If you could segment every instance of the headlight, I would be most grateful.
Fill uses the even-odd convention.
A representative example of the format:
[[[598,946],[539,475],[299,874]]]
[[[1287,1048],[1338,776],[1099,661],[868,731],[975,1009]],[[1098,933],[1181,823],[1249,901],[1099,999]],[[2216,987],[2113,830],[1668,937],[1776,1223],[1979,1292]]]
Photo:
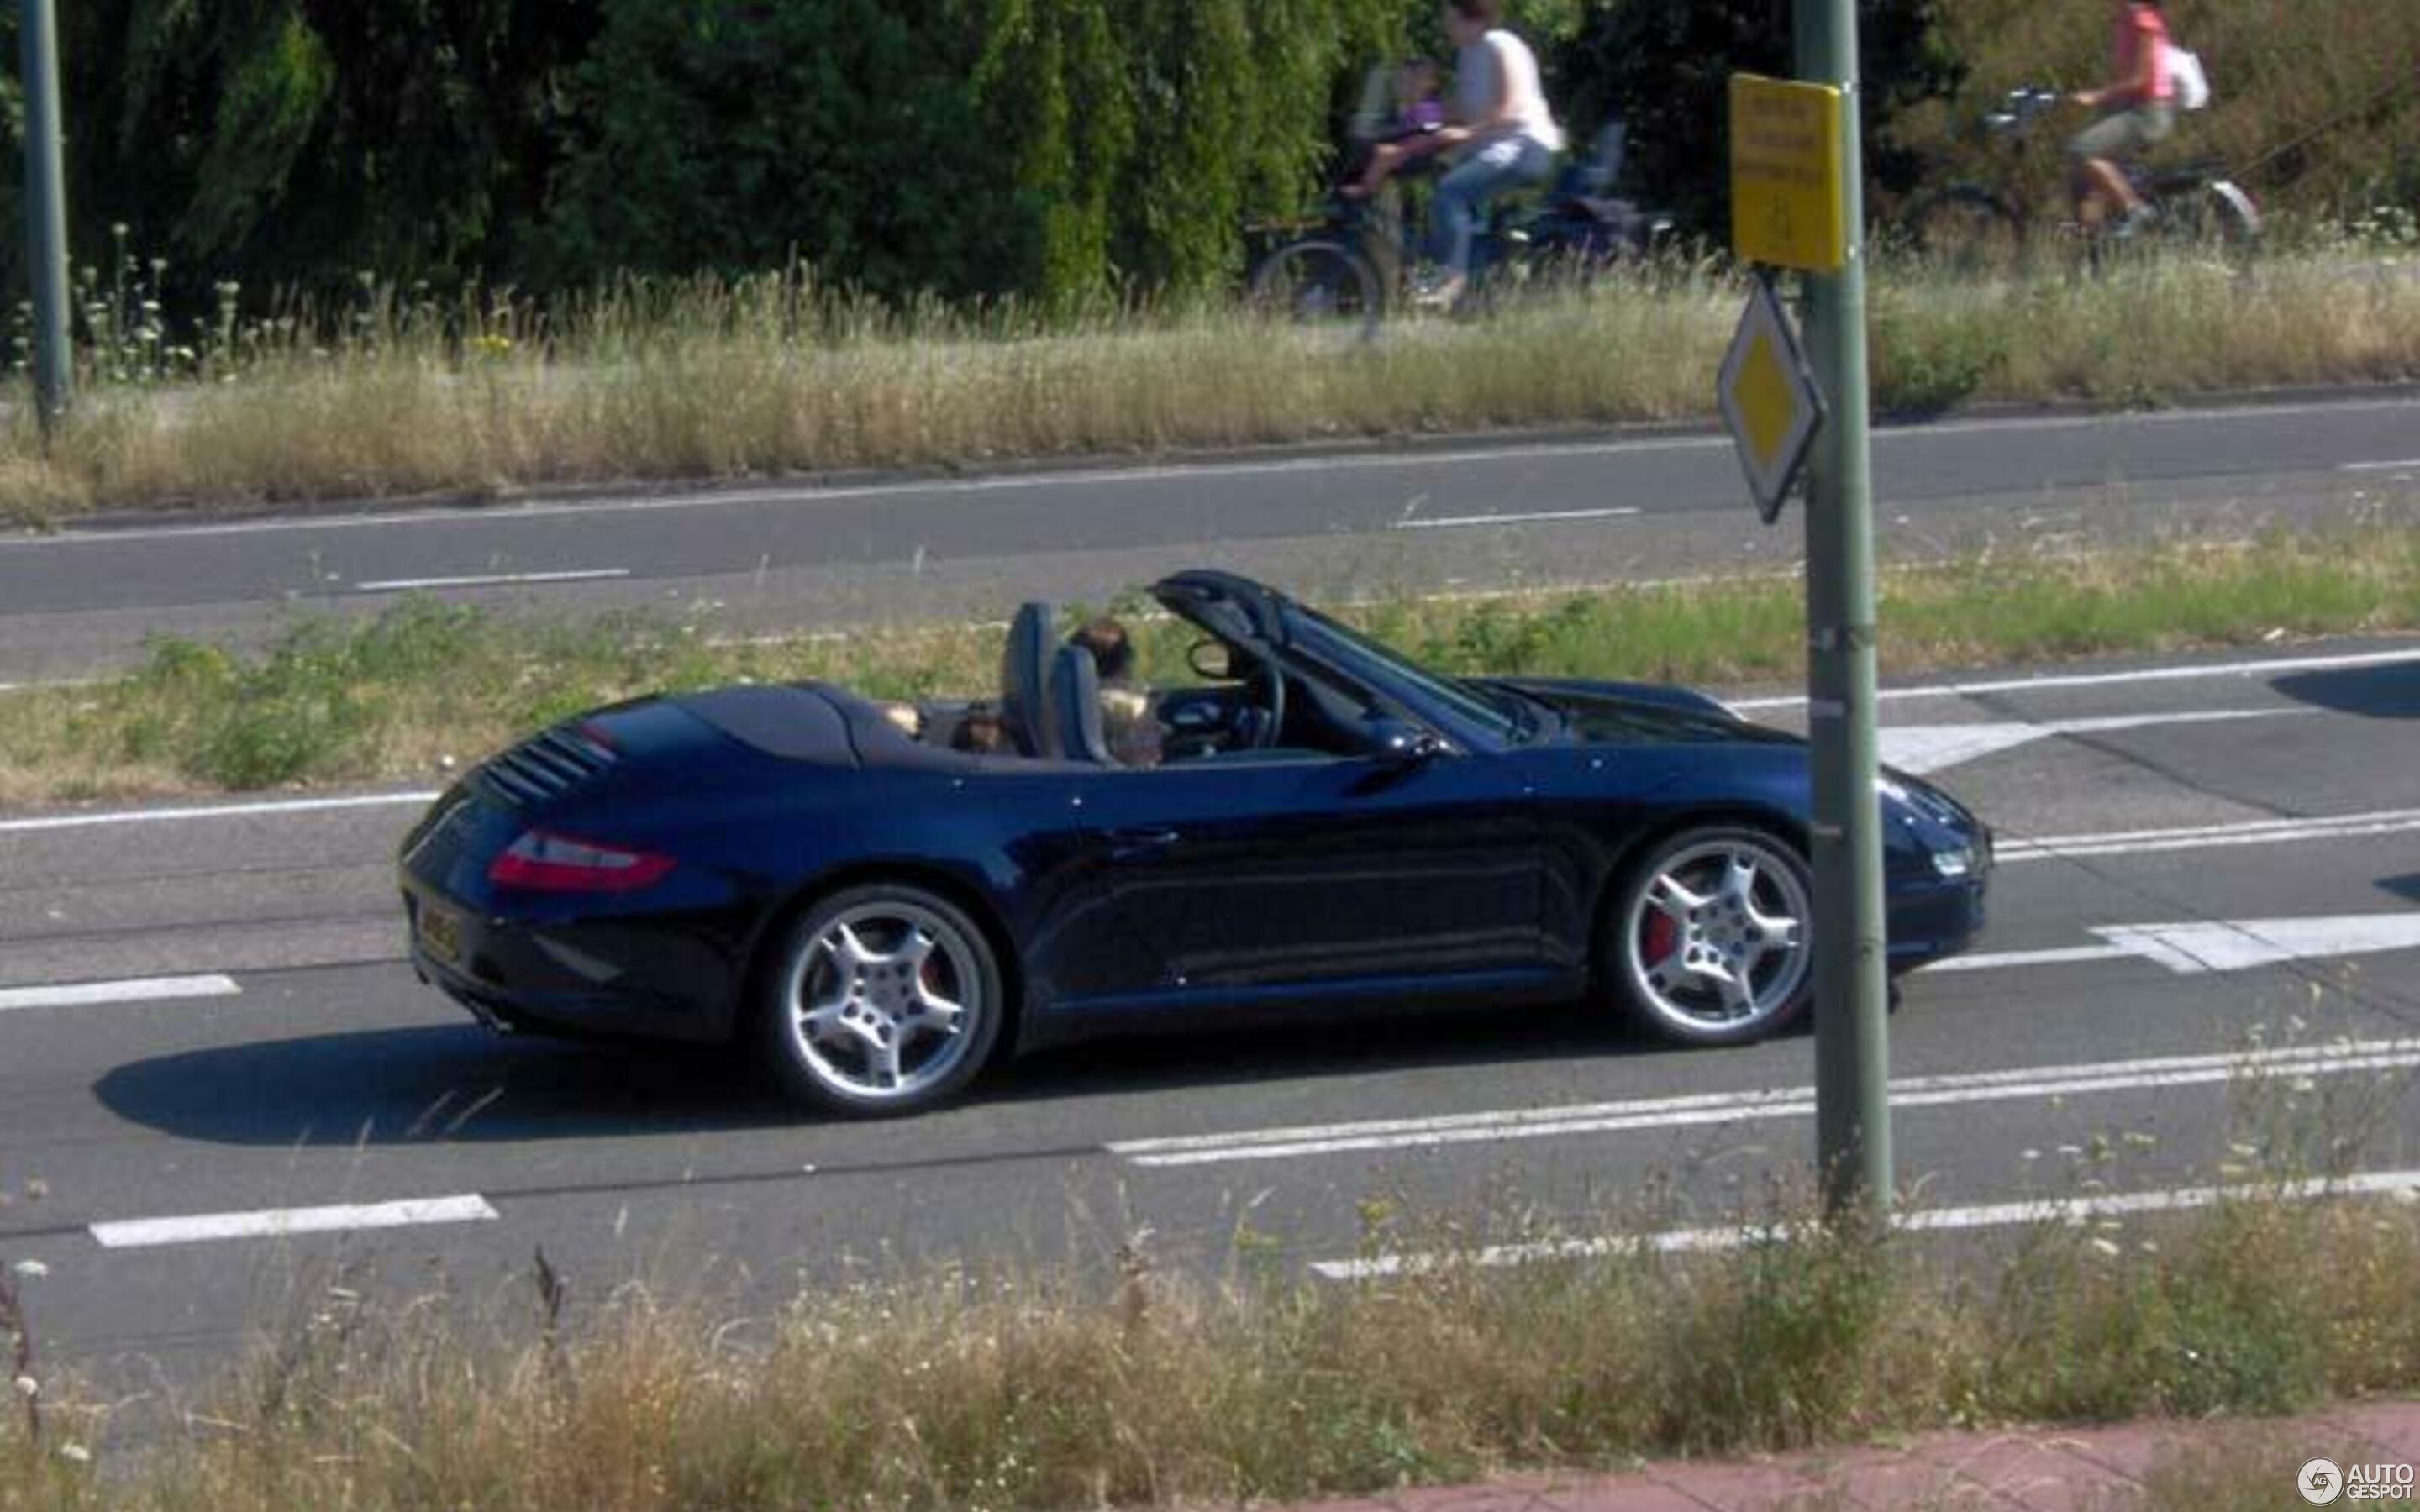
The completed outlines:
[[[1931,863],[1937,874],[1945,879],[1953,880],[1965,877],[1973,872],[1975,857],[1971,848],[1962,847],[1933,851],[1931,855]]]

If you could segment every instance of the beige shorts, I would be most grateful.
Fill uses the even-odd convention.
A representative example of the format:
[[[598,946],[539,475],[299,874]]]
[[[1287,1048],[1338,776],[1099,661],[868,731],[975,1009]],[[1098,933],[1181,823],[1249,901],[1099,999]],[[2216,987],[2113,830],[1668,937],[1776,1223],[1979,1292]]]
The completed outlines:
[[[2114,160],[2134,156],[2171,134],[2175,122],[2175,108],[2167,102],[2152,102],[2112,113],[2072,138],[2066,147],[2070,160],[2079,162],[2093,159]]]

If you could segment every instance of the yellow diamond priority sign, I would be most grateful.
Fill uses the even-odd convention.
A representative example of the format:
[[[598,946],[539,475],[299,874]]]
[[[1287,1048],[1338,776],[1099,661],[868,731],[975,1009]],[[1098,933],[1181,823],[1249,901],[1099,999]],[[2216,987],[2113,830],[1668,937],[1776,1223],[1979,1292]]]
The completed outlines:
[[[1719,404],[1738,452],[1761,517],[1768,525],[1775,523],[1784,501],[1797,483],[1812,440],[1825,416],[1821,393],[1808,371],[1791,323],[1767,280],[1759,279],[1719,374]]]

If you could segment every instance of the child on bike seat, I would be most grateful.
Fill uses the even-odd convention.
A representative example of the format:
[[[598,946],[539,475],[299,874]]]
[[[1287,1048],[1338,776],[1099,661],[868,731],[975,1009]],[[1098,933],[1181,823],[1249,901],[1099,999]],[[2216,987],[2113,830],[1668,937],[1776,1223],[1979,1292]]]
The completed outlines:
[[[1426,156],[1435,149],[1435,134],[1445,125],[1446,110],[1442,96],[1443,71],[1433,59],[1418,58],[1405,61],[1395,69],[1392,84],[1397,107],[1394,118],[1366,140],[1365,153],[1357,169],[1348,172],[1343,193],[1351,198],[1373,196],[1402,165]]]

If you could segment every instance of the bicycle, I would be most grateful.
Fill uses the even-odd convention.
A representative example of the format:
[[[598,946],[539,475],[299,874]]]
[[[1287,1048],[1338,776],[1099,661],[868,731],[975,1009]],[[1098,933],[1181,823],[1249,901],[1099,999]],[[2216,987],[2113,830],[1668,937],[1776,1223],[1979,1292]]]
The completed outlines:
[[[1473,243],[1470,283],[1462,306],[1481,310],[1490,307],[1508,285],[1525,285],[1542,274],[1590,278],[1621,262],[1648,255],[1674,230],[1675,218],[1607,193],[1620,166],[1620,128],[1602,131],[1589,158],[1564,170],[1543,195],[1515,193],[1493,205]],[[1311,229],[1254,257],[1247,280],[1248,307],[1262,316],[1307,328],[1332,330],[1358,341],[1374,340],[1388,312],[1407,302],[1414,238],[1397,210],[1381,200],[1346,196],[1340,188],[1330,192]]]
[[[2009,276],[2028,270],[2034,255],[2034,230],[2045,221],[2022,158],[2024,145],[2040,120],[2065,102],[2064,94],[2029,85],[2011,90],[2001,106],[1980,118],[1983,135],[2007,144],[2009,171],[2006,191],[1975,181],[1958,181],[1917,199],[1901,220],[1915,251],[1937,266],[1968,276]],[[2253,199],[2215,159],[2195,159],[2164,164],[2121,162],[2120,169],[2156,215],[2148,228],[2122,238],[2107,224],[2095,232],[2062,215],[2056,223],[2062,235],[2084,239],[2087,258],[2095,267],[2119,245],[2216,246],[2234,261],[2248,256],[2261,236],[2261,216]]]

